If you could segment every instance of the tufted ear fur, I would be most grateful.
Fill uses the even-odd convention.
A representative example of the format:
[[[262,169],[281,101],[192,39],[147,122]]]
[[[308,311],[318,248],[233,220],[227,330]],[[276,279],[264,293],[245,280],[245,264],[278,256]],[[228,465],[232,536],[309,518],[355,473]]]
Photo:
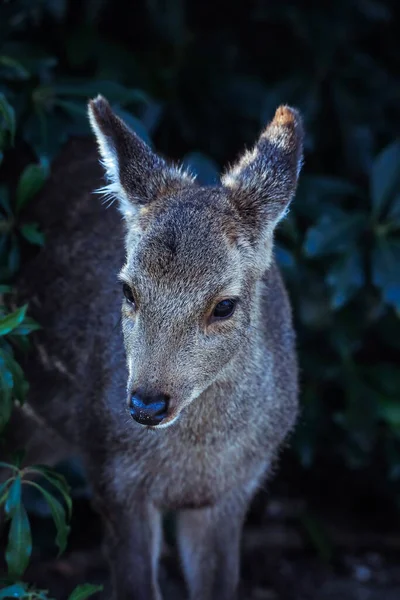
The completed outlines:
[[[295,192],[298,178],[302,163],[303,129],[299,113],[294,109],[287,106],[280,106],[276,112],[274,118],[261,135],[255,147],[250,151],[245,152],[235,166],[222,177],[222,183],[227,190],[230,201],[238,213],[246,232],[248,239],[253,243],[263,239],[272,244],[272,233],[277,223],[285,216],[290,202]]]
[[[192,178],[178,168],[167,164],[163,159],[155,154],[112,110],[106,99],[99,95],[93,100],[89,101],[88,111],[90,123],[96,137],[109,184],[99,191],[117,199],[119,203],[120,212],[127,218],[134,216],[141,207],[163,196],[173,193],[177,190],[193,184]]]

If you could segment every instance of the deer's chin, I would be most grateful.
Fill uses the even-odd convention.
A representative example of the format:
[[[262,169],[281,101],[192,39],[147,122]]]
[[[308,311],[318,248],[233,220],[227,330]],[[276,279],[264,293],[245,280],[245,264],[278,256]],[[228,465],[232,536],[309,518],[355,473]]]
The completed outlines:
[[[154,430],[158,430],[167,428],[171,426],[177,422],[179,418],[181,413],[179,412],[177,413],[175,412],[169,416],[166,417],[160,424],[153,426],[149,426],[148,429]]]

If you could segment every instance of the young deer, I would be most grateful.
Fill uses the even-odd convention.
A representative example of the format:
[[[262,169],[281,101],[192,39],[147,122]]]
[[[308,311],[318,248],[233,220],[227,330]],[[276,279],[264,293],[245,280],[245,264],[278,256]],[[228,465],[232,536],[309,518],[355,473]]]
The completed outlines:
[[[87,141],[72,142],[53,169],[52,179],[34,209],[46,233],[47,244],[21,279],[21,293],[30,300],[31,314],[45,326],[35,337],[36,348],[25,365],[31,384],[30,405],[37,415],[77,448],[85,462],[96,506],[103,519],[115,600],[161,600],[157,579],[162,510],[177,510],[178,540],[190,600],[233,600],[238,584],[240,535],[247,507],[297,416],[297,369],[290,307],[273,255],[273,235],[294,194],[301,165],[303,132],[299,113],[282,105],[252,150],[245,153],[236,165],[223,175],[220,187],[199,187],[188,173],[165,163],[114,114],[104,97],[89,102],[89,116],[109,182],[103,191],[118,204],[124,223],[113,209],[106,210],[90,196],[101,178],[93,145]]]

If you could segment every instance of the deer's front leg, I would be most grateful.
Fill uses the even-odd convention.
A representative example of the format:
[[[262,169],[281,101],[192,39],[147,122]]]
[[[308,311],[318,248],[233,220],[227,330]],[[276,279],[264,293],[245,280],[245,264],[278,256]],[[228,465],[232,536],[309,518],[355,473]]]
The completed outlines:
[[[182,564],[189,593],[190,600],[235,600],[239,578],[240,544],[242,526],[248,503],[242,498],[230,497],[223,500],[219,504],[209,508],[180,511],[178,518],[178,538]]]
[[[110,565],[113,593],[113,600],[162,600],[157,580],[158,564],[161,541],[161,516],[159,512],[154,506],[138,495],[131,495],[128,489],[126,502],[122,503],[112,499],[112,494],[107,494],[107,500],[97,495],[94,502],[95,506],[102,516],[105,532],[105,551]]]

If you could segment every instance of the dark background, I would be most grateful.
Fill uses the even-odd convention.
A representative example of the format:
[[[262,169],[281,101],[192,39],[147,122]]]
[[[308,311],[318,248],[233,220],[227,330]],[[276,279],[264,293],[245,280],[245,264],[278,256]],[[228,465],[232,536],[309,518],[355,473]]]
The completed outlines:
[[[371,551],[390,557],[400,552],[400,410],[400,84],[399,3],[395,0],[280,1],[120,0],[3,0],[0,6],[0,90],[15,113],[15,147],[10,147],[9,115],[4,108],[0,147],[4,154],[0,169],[0,201],[3,214],[0,249],[2,283],[9,284],[34,248],[26,243],[43,244],[39,224],[24,226],[23,210],[10,218],[7,206],[15,206],[16,190],[26,164],[40,162],[44,180],[48,166],[70,135],[89,135],[85,111],[86,100],[100,92],[143,138],[165,155],[188,163],[204,183],[216,182],[220,169],[253,143],[280,103],[292,104],[302,111],[307,132],[305,162],[298,191],[289,215],[278,231],[276,253],[291,295],[296,324],[301,371],[302,416],[268,496],[261,491],[249,516],[249,531],[263,531],[267,507],[284,526],[278,555],[312,558],[314,570],[330,565],[328,573],[353,572],[344,558],[348,552]],[[255,559],[245,561],[246,580],[260,580],[260,573],[249,564],[262,563],[262,551],[258,548]],[[77,494],[77,529],[70,542],[79,548],[79,510],[86,514],[85,496]],[[34,497],[26,498],[31,515],[45,519]],[[80,478],[72,465],[63,465],[72,482]],[[38,527],[38,547],[47,548],[42,526]],[[271,573],[262,584],[283,588]],[[346,598],[344,591],[328,597]],[[381,592],[380,598],[391,598],[390,593]],[[338,524],[348,533],[338,534]]]

